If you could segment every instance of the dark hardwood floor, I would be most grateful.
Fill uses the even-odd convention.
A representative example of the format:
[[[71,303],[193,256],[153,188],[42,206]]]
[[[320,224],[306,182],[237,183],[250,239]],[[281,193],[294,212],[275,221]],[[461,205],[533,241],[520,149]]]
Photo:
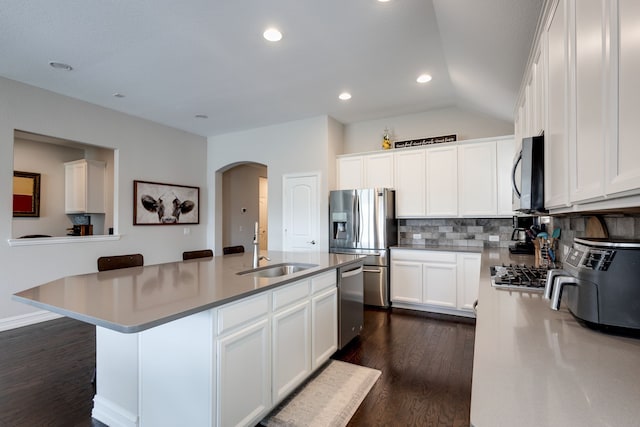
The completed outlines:
[[[94,391],[91,382],[95,360],[95,327],[69,318],[62,318],[0,333],[0,427],[38,427],[42,426],[61,427],[75,427],[92,426],[91,412]]]
[[[444,316],[428,316],[422,313],[395,309],[391,311],[367,309],[365,313],[365,329],[362,335],[333,357],[337,359],[382,370],[382,374],[350,422],[348,426],[469,426],[469,417],[474,336],[474,325],[468,321],[453,321]],[[91,379],[95,358],[95,327],[72,319],[64,318],[0,333],[0,427],[103,427],[101,423],[91,420],[93,390]]]
[[[366,309],[365,314],[365,329],[362,335],[333,357],[337,359],[381,370],[382,374],[349,423],[349,427],[362,426],[469,426],[474,337],[475,329],[473,321],[450,316],[441,316],[400,309],[390,311]]]

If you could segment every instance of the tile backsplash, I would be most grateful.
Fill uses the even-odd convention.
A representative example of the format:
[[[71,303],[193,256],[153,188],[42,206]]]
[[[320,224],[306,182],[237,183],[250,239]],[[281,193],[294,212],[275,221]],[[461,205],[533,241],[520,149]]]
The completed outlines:
[[[640,215],[636,214],[613,214],[609,215],[597,215],[603,219],[607,229],[610,238],[635,239],[640,239]],[[550,228],[561,228],[561,236],[560,243],[571,247],[574,237],[584,237],[586,229],[587,222],[590,216],[588,215],[577,215],[572,215],[553,217],[551,219]]]
[[[463,246],[478,247],[507,247],[512,244],[511,235],[513,230],[511,218],[462,218],[458,219],[398,219],[399,245]],[[611,214],[609,215],[598,215],[603,219],[609,234],[611,238],[640,239],[640,214]],[[575,214],[571,215],[551,217],[548,229],[561,228],[560,244],[571,247],[574,237],[584,237],[589,215]],[[497,236],[498,241],[492,241],[491,237]]]
[[[476,247],[508,247],[511,242],[511,235],[513,231],[511,218],[462,218],[458,219],[398,219],[399,245],[465,246]],[[496,238],[490,236],[497,236],[498,241],[490,241]]]

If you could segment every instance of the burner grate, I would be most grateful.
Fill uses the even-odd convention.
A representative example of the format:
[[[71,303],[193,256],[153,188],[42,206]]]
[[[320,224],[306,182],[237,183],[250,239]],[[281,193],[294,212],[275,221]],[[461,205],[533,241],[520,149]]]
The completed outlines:
[[[512,265],[506,266],[497,266],[491,267],[492,285],[499,288],[503,288],[529,290],[543,291],[546,283],[547,268],[543,267],[538,267],[523,265]]]

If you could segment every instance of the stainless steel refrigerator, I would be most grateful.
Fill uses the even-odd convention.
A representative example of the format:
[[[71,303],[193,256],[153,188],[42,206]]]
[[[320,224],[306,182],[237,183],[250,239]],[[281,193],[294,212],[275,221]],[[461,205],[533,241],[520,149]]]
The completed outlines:
[[[364,304],[382,307],[389,307],[389,247],[397,245],[397,221],[395,217],[395,194],[394,190],[383,188],[340,190],[330,192],[329,209],[329,251],[333,253],[358,253],[367,255],[364,262]]]

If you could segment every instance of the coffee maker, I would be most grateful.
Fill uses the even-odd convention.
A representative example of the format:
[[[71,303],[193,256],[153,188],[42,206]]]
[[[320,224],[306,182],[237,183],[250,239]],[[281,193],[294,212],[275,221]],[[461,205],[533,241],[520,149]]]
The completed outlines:
[[[509,247],[510,253],[517,254],[534,254],[535,248],[531,239],[532,234],[530,230],[532,226],[537,226],[538,218],[534,216],[513,216],[513,230],[511,238],[513,242]]]

